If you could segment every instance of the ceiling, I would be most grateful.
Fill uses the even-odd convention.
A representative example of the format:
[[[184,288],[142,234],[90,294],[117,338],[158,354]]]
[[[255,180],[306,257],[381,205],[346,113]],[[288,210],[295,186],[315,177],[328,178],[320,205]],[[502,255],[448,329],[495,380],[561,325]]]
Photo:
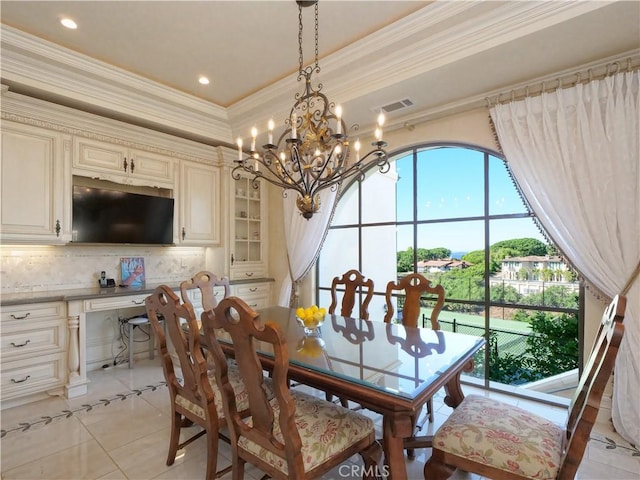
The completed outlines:
[[[12,90],[215,144],[230,144],[237,135],[247,136],[252,124],[265,125],[269,117],[283,121],[301,87],[296,81],[298,65],[298,10],[294,1],[1,1],[2,40],[2,82]],[[323,91],[330,99],[342,104],[347,123],[360,123],[364,130],[372,128],[379,108],[407,99],[412,105],[387,114],[391,129],[480,105],[484,98],[533,81],[542,80],[640,49],[640,1],[593,2],[537,1],[353,1],[321,0],[319,4],[319,53]],[[313,61],[313,7],[303,9],[305,64]],[[78,22],[77,30],[68,30],[59,24],[64,15]],[[199,74],[207,76],[212,82],[205,87],[197,82]]]

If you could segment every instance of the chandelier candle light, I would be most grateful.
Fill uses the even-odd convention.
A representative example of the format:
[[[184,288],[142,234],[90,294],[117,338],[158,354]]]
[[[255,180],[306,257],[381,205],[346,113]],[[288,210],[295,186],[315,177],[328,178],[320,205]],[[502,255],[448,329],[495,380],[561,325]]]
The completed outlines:
[[[252,175],[252,186],[257,189],[260,178],[284,189],[285,198],[289,189],[297,193],[296,206],[307,220],[320,209],[319,192],[327,188],[338,189],[344,180],[351,177],[364,178],[365,167],[376,165],[381,173],[387,173],[390,168],[382,131],[385,116],[379,114],[373,149],[361,158],[359,138],[354,141],[352,155],[349,135],[359,129],[357,124],[347,130],[340,105],[334,105],[322,92],[322,83],[315,90],[311,84],[311,74],[320,72],[318,57],[318,1],[298,1],[299,15],[299,69],[297,81],[305,80],[304,90],[295,94],[295,102],[285,123],[285,129],[275,145],[273,141],[274,125],[272,118],[268,123],[268,143],[262,147],[262,151],[256,151],[257,127],[251,129],[251,149],[247,157],[244,153],[242,137],[237,139],[238,159],[232,171],[232,178],[239,181],[242,171]],[[315,5],[315,64],[304,67],[302,43],[302,7]]]

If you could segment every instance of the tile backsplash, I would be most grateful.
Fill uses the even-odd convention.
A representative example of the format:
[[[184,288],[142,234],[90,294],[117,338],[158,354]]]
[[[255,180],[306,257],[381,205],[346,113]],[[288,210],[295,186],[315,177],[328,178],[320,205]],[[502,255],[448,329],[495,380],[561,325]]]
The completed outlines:
[[[97,287],[100,271],[105,271],[107,278],[114,278],[117,285],[121,282],[120,257],[144,257],[146,282],[151,284],[164,283],[178,283],[200,270],[206,269],[206,247],[163,247],[107,246],[12,246],[2,245],[0,249],[0,293],[12,293]]]

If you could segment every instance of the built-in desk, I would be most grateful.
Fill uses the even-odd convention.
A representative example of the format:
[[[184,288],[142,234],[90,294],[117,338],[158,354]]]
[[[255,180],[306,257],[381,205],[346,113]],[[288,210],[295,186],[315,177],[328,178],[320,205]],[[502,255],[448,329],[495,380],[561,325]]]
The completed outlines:
[[[106,289],[95,288],[6,294],[0,297],[2,311],[0,340],[2,348],[2,389],[0,396],[2,408],[32,401],[28,398],[38,394],[63,395],[70,398],[87,394],[87,314],[143,306],[145,299],[158,285],[148,284],[144,287],[135,289],[118,287]],[[231,282],[231,294],[239,296],[256,308],[263,308],[270,303],[270,287],[274,279],[263,278]],[[199,304],[199,298],[191,298],[195,306]],[[178,284],[169,286],[178,292]]]

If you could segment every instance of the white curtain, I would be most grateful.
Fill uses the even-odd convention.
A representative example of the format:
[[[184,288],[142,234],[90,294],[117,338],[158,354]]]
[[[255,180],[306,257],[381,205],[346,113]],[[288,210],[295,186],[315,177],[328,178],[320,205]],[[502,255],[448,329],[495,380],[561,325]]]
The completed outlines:
[[[492,107],[491,116],[506,158],[526,198],[551,237],[583,276],[598,289],[611,297],[627,288],[628,303],[624,322],[626,331],[617,359],[614,382],[613,420],[616,430],[632,444],[640,445],[640,300],[640,282],[637,278],[640,259],[640,142],[639,75],[637,71],[620,73],[584,84]]]
[[[313,267],[325,237],[335,206],[338,191],[333,191],[329,188],[320,192],[320,210],[307,220],[301,214],[296,205],[296,195],[292,193],[283,198],[284,218],[284,229],[289,269],[289,275],[283,282],[280,293],[278,304],[289,307],[292,300],[292,289],[309,271]]]

